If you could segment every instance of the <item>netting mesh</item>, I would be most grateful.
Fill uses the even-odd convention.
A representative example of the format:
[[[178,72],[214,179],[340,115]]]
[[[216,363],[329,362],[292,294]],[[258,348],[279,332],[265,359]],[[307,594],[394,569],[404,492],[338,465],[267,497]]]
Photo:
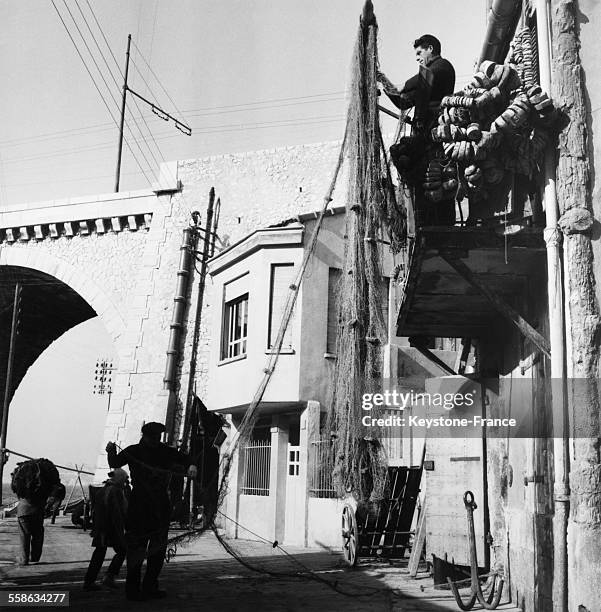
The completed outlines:
[[[361,501],[378,501],[383,498],[386,479],[386,459],[375,429],[362,424],[362,395],[382,378],[382,347],[386,340],[386,326],[382,313],[382,280],[380,249],[381,227],[388,217],[388,176],[379,124],[377,100],[377,24],[371,3],[366,1],[354,51],[347,126],[347,156],[349,160],[349,176],[345,257],[338,302],[337,358],[332,401],[327,425],[333,434],[334,460],[334,485],[340,497],[351,492]]]
[[[41,458],[27,461],[20,463],[12,474],[11,487],[14,493],[20,498],[26,499],[33,503],[44,505],[46,500],[54,486],[60,482],[59,472],[53,463],[49,459]]]

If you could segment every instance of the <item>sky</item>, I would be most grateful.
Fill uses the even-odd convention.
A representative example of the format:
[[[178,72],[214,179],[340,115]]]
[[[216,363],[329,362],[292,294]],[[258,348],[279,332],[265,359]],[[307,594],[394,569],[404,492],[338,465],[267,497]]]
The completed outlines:
[[[133,40],[128,82],[131,88],[192,127],[192,137],[184,136],[172,122],[163,121],[143,102],[131,103],[125,118],[139,143],[130,142],[136,159],[125,146],[122,189],[146,188],[153,181],[160,161],[341,138],[345,108],[344,93],[362,0],[220,0],[53,0],[6,0],[0,4],[3,35],[0,44],[0,72],[9,85],[0,100],[0,206],[113,191],[119,129],[110,116],[118,120],[127,35]],[[381,66],[394,82],[402,82],[416,70],[411,41],[424,32],[435,33],[442,41],[444,54],[455,63],[459,81],[466,81],[483,40],[486,0],[437,0],[433,4],[415,0],[376,0],[374,5],[380,26],[379,39]],[[57,13],[55,5],[102,92],[101,98]],[[126,128],[126,138],[134,139]]]
[[[181,133],[172,121],[164,121],[142,102],[128,104],[126,138],[120,190],[143,189],[153,184],[160,162],[297,144],[341,139],[346,107],[345,92],[362,0],[96,0],[4,0],[0,5],[3,34],[0,40],[0,70],[5,86],[0,101],[0,207],[113,191],[117,149],[119,112],[127,35],[133,37],[128,86],[193,129],[191,138]],[[35,454],[54,453],[57,462],[94,464],[104,412],[99,397],[91,395],[90,370],[98,357],[112,350],[106,333],[96,319],[73,329],[51,346],[23,380],[12,405],[8,444]],[[379,27],[379,65],[392,81],[400,84],[417,71],[412,41],[424,32],[436,35],[442,41],[442,54],[455,64],[458,86],[468,81],[483,42],[487,0],[373,0]],[[84,410],[87,427],[74,431],[73,422]],[[394,130],[394,119],[383,118],[384,132]],[[61,438],[61,450],[55,452],[54,436]]]

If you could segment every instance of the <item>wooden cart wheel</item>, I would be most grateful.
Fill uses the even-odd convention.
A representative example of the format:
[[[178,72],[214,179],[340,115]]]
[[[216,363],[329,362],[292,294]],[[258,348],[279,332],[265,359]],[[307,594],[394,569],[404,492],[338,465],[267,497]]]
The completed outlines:
[[[358,560],[358,531],[357,522],[354,509],[350,505],[346,504],[343,509],[342,516],[342,545],[345,562],[351,567],[355,567]]]

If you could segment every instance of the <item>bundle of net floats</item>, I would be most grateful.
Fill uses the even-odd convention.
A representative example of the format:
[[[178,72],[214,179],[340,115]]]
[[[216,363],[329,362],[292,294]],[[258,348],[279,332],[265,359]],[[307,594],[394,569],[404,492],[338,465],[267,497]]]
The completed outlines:
[[[437,124],[431,131],[431,140],[442,145],[437,156],[428,162],[423,184],[425,195],[432,202],[442,201],[454,195],[458,201],[466,197],[475,201],[486,198],[514,173],[531,177],[542,167],[545,149],[551,138],[556,113],[552,101],[539,85],[534,67],[535,60],[528,36],[518,36],[508,59],[517,63],[498,64],[491,61],[483,61],[469,83],[463,90],[442,99]]]

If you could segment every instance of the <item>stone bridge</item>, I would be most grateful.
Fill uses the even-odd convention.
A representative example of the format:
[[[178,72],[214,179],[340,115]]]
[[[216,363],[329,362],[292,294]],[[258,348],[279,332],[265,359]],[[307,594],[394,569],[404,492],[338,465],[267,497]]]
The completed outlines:
[[[117,357],[110,411],[107,415],[104,440],[117,440],[121,446],[137,440],[142,422],[153,420],[171,423],[170,437],[177,439],[189,381],[189,366],[198,275],[194,274],[189,292],[173,395],[163,386],[183,232],[191,223],[191,212],[197,210],[204,216],[210,188],[214,186],[222,204],[219,234],[234,242],[255,229],[320,207],[338,155],[338,143],[325,143],[162,164],[159,180],[154,189],[7,207],[0,211],[0,397],[4,396],[9,334],[15,283],[19,280],[23,286],[20,328],[13,378],[13,391],[42,352],[67,330],[94,316],[99,317],[113,341]],[[202,324],[195,384],[199,396],[203,397],[206,381],[206,351],[210,330]],[[208,283],[202,320],[210,321],[211,287]],[[103,452],[98,467],[105,463]]]

